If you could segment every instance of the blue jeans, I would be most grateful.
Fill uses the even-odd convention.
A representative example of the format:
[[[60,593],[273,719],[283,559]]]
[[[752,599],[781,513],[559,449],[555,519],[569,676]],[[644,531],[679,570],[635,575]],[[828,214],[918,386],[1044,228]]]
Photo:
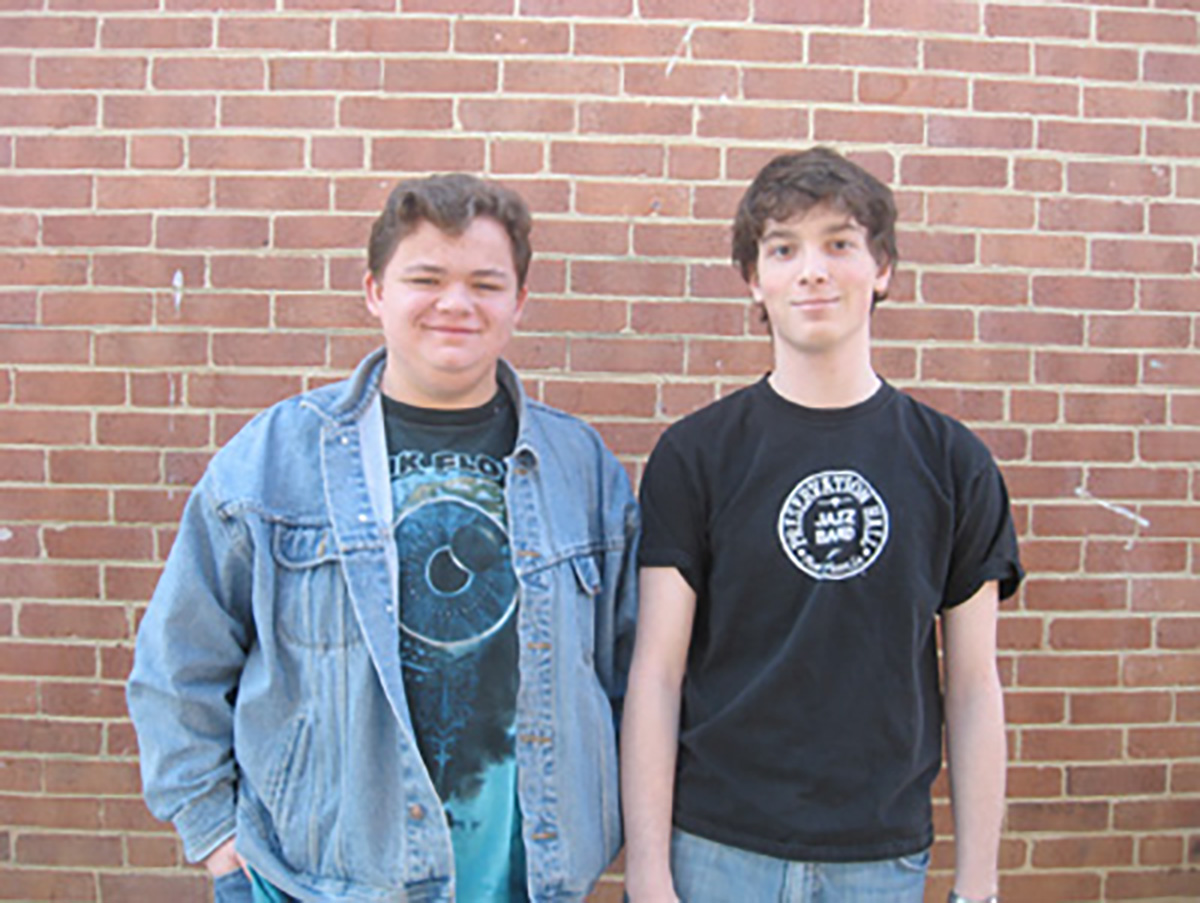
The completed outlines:
[[[841,903],[922,903],[927,869],[930,856],[929,851],[887,860],[864,862],[834,863],[790,861],[759,854],[712,841],[675,829],[672,837],[671,864],[676,892],[683,903]]]
[[[265,900],[282,899],[289,902],[293,899],[267,884],[259,875],[254,875],[258,884],[257,889],[242,869],[237,869],[232,872],[220,876],[214,879],[213,885],[214,895],[214,903],[258,903]]]

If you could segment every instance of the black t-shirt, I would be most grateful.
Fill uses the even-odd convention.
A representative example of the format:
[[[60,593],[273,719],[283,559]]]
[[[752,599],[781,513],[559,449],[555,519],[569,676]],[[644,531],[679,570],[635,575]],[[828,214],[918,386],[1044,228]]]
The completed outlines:
[[[525,871],[516,785],[515,720],[519,676],[517,625],[518,585],[512,564],[504,490],[507,458],[518,434],[515,407],[506,392],[501,388],[487,404],[471,409],[445,410],[413,407],[383,396],[394,511],[393,528],[400,562],[399,601],[400,646],[404,685],[416,741],[431,779],[443,801],[454,847],[460,897],[474,899],[524,900]]]
[[[644,531],[639,559],[643,566],[676,566],[698,596],[684,685],[674,818],[680,828],[717,841],[787,859],[823,861],[873,860],[919,852],[932,842],[930,787],[940,768],[942,714],[936,653],[936,618],[942,610],[968,600],[988,580],[998,580],[1002,599],[1013,593],[1022,577],[1007,493],[990,453],[966,427],[884,384],[870,399],[847,409],[806,409],[779,396],[765,379],[673,424],[652,453],[641,485]]]

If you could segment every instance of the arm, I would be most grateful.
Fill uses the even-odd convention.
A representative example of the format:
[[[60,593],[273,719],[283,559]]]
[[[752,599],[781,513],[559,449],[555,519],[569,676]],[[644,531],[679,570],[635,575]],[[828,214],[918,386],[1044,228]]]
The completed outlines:
[[[209,492],[211,484],[202,480],[189,499],[171,553],[138,632],[134,665],[127,688],[128,707],[138,736],[141,769],[147,806],[158,818],[174,821],[189,861],[205,860],[234,835],[236,798],[233,741],[233,699],[253,633],[249,609],[250,568],[248,542],[229,518],[222,516]],[[230,863],[218,857],[212,865],[229,871]]]
[[[670,871],[670,839],[682,685],[696,604],[695,593],[675,568],[655,567],[640,571],[640,609],[621,739],[621,778],[626,840],[626,887],[631,903],[677,900]]]
[[[989,581],[965,602],[945,612],[943,630],[947,746],[952,807],[955,827],[955,890],[967,898],[980,899],[996,893],[998,848],[1004,812],[1006,758],[1006,743],[1002,692],[996,665],[997,582]]]

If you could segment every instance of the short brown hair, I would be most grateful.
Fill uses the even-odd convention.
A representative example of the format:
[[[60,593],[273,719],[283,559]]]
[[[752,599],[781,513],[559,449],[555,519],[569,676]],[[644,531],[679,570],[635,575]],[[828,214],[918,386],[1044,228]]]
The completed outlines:
[[[469,175],[455,173],[411,179],[399,182],[390,194],[383,210],[372,226],[368,248],[368,268],[376,280],[380,279],[400,242],[426,220],[448,235],[461,235],[476,217],[485,216],[498,221],[509,235],[519,289],[524,286],[532,253],[530,241],[532,222],[528,206],[518,193],[501,185]]]
[[[866,229],[869,249],[879,266],[894,265],[898,259],[895,234],[896,208],[891,189],[862,168],[829,148],[818,146],[805,151],[777,156],[760,171],[742,198],[733,224],[732,261],[748,282],[756,272],[760,241],[768,220],[783,222],[824,202],[851,216]],[[876,302],[886,297],[886,292],[876,294]]]

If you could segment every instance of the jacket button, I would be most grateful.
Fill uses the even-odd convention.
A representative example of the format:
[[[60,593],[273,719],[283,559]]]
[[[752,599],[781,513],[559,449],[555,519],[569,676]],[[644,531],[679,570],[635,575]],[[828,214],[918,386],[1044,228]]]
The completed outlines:
[[[414,803],[409,806],[408,813],[411,819],[418,821],[422,820],[425,816],[425,809],[420,804]]]

